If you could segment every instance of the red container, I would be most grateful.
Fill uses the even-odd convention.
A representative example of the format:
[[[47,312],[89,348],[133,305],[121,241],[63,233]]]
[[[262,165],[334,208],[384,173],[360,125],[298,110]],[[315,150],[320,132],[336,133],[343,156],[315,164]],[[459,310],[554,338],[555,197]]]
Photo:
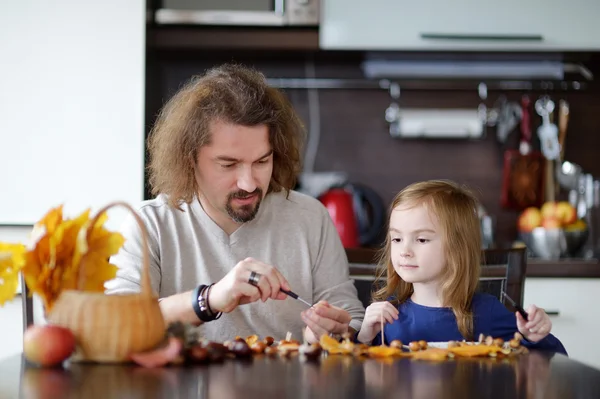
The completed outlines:
[[[343,188],[332,188],[319,197],[319,199],[327,209],[341,239],[342,243],[345,248],[352,248],[360,246],[358,225],[354,211],[352,194]]]

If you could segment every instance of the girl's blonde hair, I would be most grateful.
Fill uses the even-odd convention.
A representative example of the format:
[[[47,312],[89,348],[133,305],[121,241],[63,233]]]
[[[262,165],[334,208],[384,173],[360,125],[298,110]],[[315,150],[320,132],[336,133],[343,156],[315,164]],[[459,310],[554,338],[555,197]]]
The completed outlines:
[[[437,217],[441,230],[447,262],[440,279],[443,306],[452,308],[457,320],[459,330],[465,340],[473,340],[473,315],[471,309],[472,298],[478,286],[480,274],[481,250],[481,237],[478,213],[478,199],[467,189],[447,180],[430,180],[409,185],[395,196],[389,211],[391,217],[391,212],[401,205],[408,206],[424,206]],[[375,284],[382,287],[373,294],[373,301],[391,300],[396,306],[410,298],[413,292],[413,285],[402,280],[394,269],[391,258],[391,241],[388,233],[385,241],[385,245],[379,252],[379,270]]]

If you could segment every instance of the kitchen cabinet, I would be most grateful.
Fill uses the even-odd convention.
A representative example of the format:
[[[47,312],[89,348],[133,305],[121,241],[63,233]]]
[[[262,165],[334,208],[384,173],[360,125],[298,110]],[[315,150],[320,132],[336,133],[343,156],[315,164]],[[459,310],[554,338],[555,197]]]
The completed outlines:
[[[450,2],[443,0],[423,0],[416,2],[405,0],[327,0],[322,3],[320,30],[320,48],[331,50],[403,50],[436,51],[440,50],[481,51],[590,51],[600,50],[600,0],[574,0],[570,2],[550,2],[542,0],[487,2],[472,0],[457,0]]]
[[[568,278],[526,278],[524,293],[524,307],[533,304],[544,309],[548,312],[558,312],[558,315],[551,315],[553,326],[552,333],[561,340],[571,358],[596,368],[600,369],[600,346],[597,339],[600,328],[600,282],[600,278]]]

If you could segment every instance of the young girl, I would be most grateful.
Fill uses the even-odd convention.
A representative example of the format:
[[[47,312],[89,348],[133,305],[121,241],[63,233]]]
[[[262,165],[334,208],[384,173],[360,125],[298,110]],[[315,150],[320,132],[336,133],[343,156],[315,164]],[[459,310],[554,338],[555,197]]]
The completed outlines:
[[[477,209],[478,201],[471,193],[451,182],[435,180],[413,184],[401,191],[394,200],[390,211],[389,230],[385,245],[380,255],[382,269],[378,281],[385,280],[381,289],[374,293],[374,301],[367,309],[357,340],[364,343],[381,344],[381,318],[385,321],[384,332],[385,344],[397,339],[405,343],[421,340],[430,342],[476,340],[480,334],[510,340],[518,330],[524,337],[522,344],[531,348],[544,349],[567,354],[559,340],[550,334],[552,324],[546,312],[533,305],[527,309],[529,316],[527,321],[519,314],[514,315],[494,296],[477,292],[480,271],[481,253],[481,236]]]

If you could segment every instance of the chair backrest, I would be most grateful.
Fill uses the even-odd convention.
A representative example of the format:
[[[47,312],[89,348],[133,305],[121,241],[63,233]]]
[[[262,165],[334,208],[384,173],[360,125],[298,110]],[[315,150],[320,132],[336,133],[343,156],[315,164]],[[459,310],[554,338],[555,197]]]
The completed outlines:
[[[526,249],[522,248],[513,248],[509,249],[486,249],[482,251],[482,263],[479,290],[495,296],[510,309],[515,310],[507,304],[502,294],[502,290],[518,303],[522,303],[527,262]],[[375,266],[375,251],[347,249],[347,254],[350,266],[350,275],[357,289],[359,298],[365,307],[371,303],[371,294],[374,288]]]
[[[524,283],[527,266],[527,256],[525,248],[512,248],[510,249],[487,249],[483,251],[480,283],[479,287],[481,291],[486,292],[498,297],[501,302],[510,309],[515,310],[506,301],[502,294],[502,290],[517,303],[522,304],[524,293]]]
[[[23,318],[22,316],[23,324],[23,331],[25,331],[28,327],[34,323],[33,300],[27,287],[23,274],[21,274],[20,279],[22,290],[21,294],[22,304],[22,310]]]

